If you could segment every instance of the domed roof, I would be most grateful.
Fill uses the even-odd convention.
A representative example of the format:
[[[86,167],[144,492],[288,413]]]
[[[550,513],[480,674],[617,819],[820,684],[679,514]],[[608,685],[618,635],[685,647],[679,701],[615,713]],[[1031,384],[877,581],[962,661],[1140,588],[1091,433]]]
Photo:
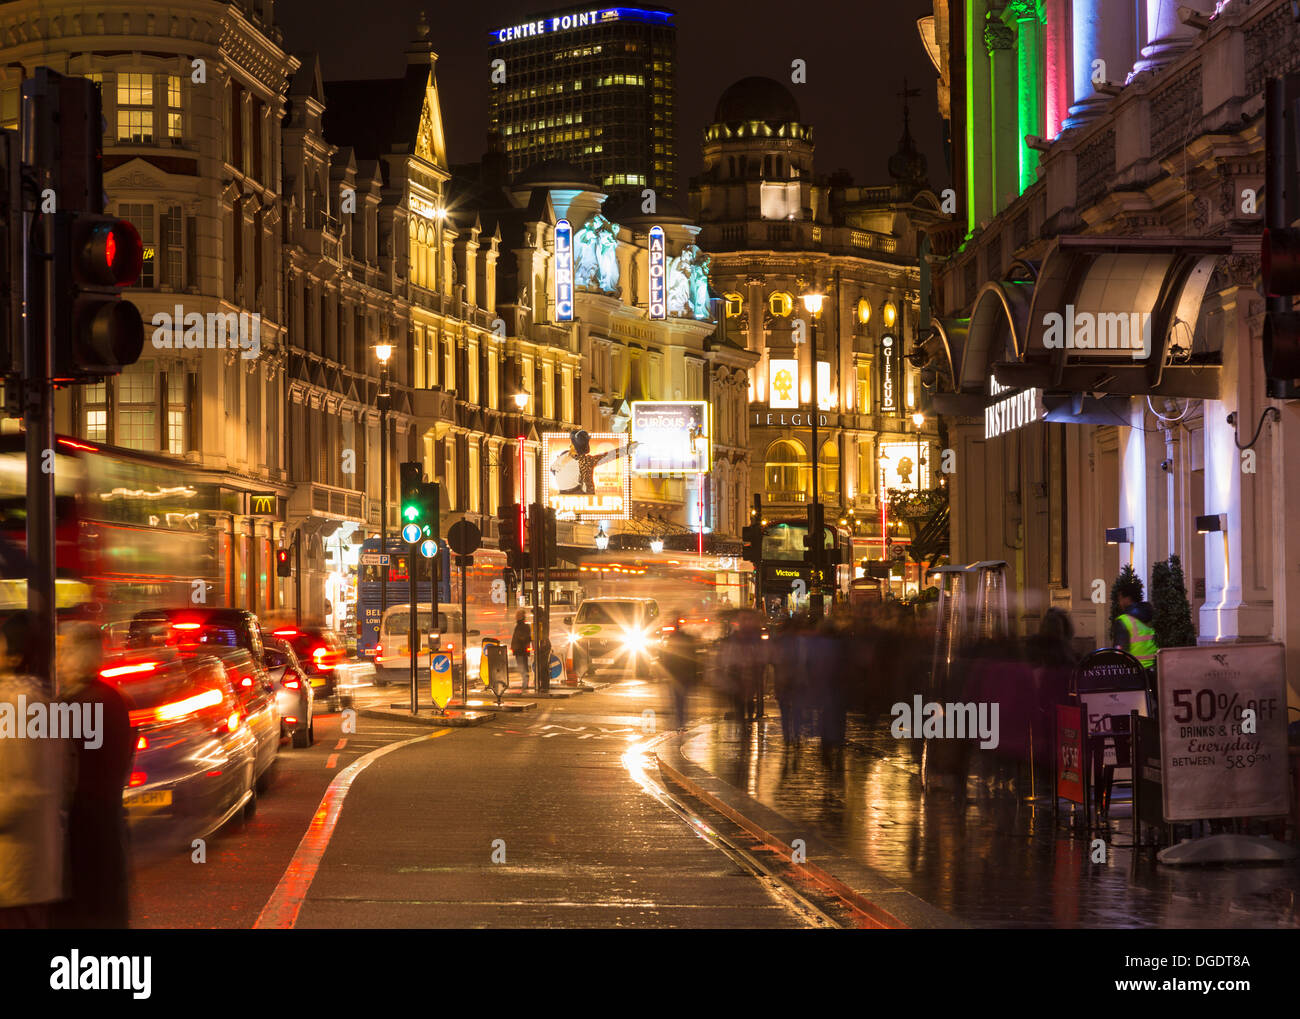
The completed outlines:
[[[643,198],[640,188],[633,190],[621,190],[614,193],[603,205],[602,212],[611,220],[617,222],[678,222],[687,223],[691,221],[689,215],[678,203],[663,195],[656,195],[656,211],[652,214],[642,213]]]
[[[763,76],[752,76],[740,80],[728,87],[720,98],[715,109],[714,123],[765,121],[775,123],[799,122],[799,108],[792,95],[781,83]]]
[[[519,174],[515,180],[516,184],[539,186],[567,186],[588,189],[594,188],[594,182],[589,179],[585,173],[567,161],[557,158],[553,158],[536,163],[528,167]]]

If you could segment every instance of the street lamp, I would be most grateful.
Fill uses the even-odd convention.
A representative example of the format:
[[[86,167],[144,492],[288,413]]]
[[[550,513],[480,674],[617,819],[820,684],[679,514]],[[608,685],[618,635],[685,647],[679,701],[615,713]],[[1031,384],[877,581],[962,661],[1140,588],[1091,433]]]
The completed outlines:
[[[388,365],[392,352],[392,344],[380,343],[375,346],[375,353],[380,365],[380,386],[377,396],[381,422],[381,491],[380,495],[381,511],[379,555],[384,556],[388,551],[387,544],[388,466],[388,415],[390,404]],[[380,567],[381,573],[380,596],[380,620],[382,621],[387,605],[387,572]]]
[[[656,536],[650,540],[650,548],[653,553],[658,554],[663,552],[664,546],[664,540],[660,537]]]
[[[597,550],[604,551],[608,548],[609,540],[609,536],[605,531],[603,520],[599,525],[598,531],[595,537],[595,543]]]
[[[529,395],[526,391],[521,390],[515,393],[513,397],[515,403],[518,409],[522,412],[526,407],[528,403]]]
[[[813,286],[802,295],[802,300],[809,315],[810,351],[813,405],[810,421],[812,454],[812,498],[808,518],[809,547],[811,552],[812,593],[809,600],[810,617],[815,621],[822,617],[822,596],[820,588],[823,536],[818,525],[821,520],[818,485],[819,463],[819,449],[817,425],[820,409],[817,348],[816,318],[821,310],[826,297]]]

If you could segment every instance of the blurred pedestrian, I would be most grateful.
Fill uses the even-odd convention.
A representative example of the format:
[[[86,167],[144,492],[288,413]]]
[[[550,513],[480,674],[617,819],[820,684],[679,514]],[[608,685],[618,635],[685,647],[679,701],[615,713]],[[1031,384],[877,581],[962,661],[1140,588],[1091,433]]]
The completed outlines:
[[[787,746],[798,746],[801,738],[803,703],[803,689],[806,679],[801,656],[802,618],[796,617],[788,622],[778,634],[774,635],[774,691],[779,707],[783,738]]]
[[[525,693],[528,688],[529,664],[529,657],[528,653],[531,642],[531,631],[526,619],[525,609],[518,609],[516,616],[516,622],[512,635],[510,648],[522,676],[522,688]]]
[[[59,697],[63,702],[77,704],[84,718],[93,718],[97,729],[94,739],[74,740],[71,747],[75,770],[68,821],[68,898],[54,908],[55,927],[124,929],[129,926],[129,839],[123,793],[128,783],[135,747],[128,706],[116,687],[101,679],[102,645],[97,627],[77,623],[60,636],[56,672],[59,679]]]
[[[29,711],[36,705],[49,706],[42,679],[35,674],[31,661],[34,645],[31,615],[23,610],[8,617],[0,626],[0,712],[15,720],[15,732],[0,724],[0,929],[41,928],[50,927],[52,905],[63,896],[65,877],[65,833],[63,811],[67,759],[64,746],[59,739],[29,737],[25,729]],[[25,700],[26,712],[19,706]]]
[[[1153,625],[1154,613],[1153,605],[1142,599],[1142,590],[1140,582],[1134,579],[1119,581],[1116,592],[1120,612],[1112,624],[1111,638],[1113,646],[1124,650],[1133,655],[1147,670],[1154,669],[1157,647]]]
[[[688,697],[695,688],[699,678],[698,641],[685,630],[685,619],[677,614],[670,632],[664,641],[661,661],[668,675],[671,695],[673,699],[677,728],[682,731],[687,725],[687,707]]]

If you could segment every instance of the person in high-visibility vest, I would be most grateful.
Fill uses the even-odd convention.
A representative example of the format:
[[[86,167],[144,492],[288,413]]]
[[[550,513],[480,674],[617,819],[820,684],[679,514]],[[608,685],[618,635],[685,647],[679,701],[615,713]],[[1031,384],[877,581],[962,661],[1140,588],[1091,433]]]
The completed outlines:
[[[1117,599],[1121,610],[1112,626],[1112,645],[1127,651],[1139,660],[1146,669],[1154,668],[1157,646],[1153,625],[1154,611],[1150,603],[1141,599],[1141,588],[1135,583],[1122,584],[1117,590]]]

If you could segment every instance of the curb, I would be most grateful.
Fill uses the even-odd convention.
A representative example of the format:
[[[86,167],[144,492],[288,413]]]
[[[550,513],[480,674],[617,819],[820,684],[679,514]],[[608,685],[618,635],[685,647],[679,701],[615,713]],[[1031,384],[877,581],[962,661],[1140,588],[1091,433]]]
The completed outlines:
[[[813,833],[797,829],[795,823],[743,792],[722,781],[689,760],[682,753],[682,745],[687,736],[678,733],[655,756],[661,771],[665,776],[778,852],[787,853],[794,839],[803,839],[809,856],[815,855],[834,867],[835,874],[809,861],[794,865],[866,916],[875,926],[888,929],[962,929],[968,927],[962,921],[907,891],[877,871],[844,856]]]

